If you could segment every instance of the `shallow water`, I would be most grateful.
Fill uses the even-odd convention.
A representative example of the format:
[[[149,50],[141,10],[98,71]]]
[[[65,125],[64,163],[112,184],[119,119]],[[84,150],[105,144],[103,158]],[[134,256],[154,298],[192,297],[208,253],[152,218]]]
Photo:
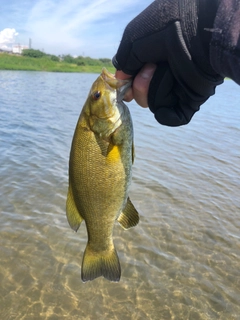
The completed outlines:
[[[122,277],[120,283],[112,283],[102,278],[83,284],[80,278],[82,256],[86,243],[86,232],[84,223],[76,233],[69,228],[65,215],[65,205],[68,182],[68,159],[72,136],[81,109],[92,82],[98,76],[91,74],[68,74],[0,71],[0,210],[0,319],[117,319],[192,319],[233,319],[240,319],[240,199],[239,194],[240,180],[240,88],[229,80],[217,89],[217,94],[208,101],[194,117],[190,125],[179,128],[168,128],[158,125],[150,111],[139,108],[134,102],[129,104],[134,122],[136,155],[130,196],[141,216],[141,221],[137,227],[125,232],[117,223],[114,230],[114,238],[122,269]]]

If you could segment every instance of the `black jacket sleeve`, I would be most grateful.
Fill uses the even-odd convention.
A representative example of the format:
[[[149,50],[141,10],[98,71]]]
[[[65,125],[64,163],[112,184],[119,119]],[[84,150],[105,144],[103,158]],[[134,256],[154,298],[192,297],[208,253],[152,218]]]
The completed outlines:
[[[224,77],[228,77],[232,79],[240,85],[240,0],[221,0],[218,9],[214,23],[214,28],[207,30],[212,33],[212,38],[210,48],[210,61],[213,68],[216,72]]]
[[[240,84],[240,0],[156,0],[127,25],[117,52],[112,62],[116,68],[134,77],[146,63],[156,63],[157,67],[149,87],[148,96],[148,104],[157,121],[163,125],[176,126],[187,124],[205,101],[215,93],[215,88],[223,82],[224,77],[229,77]]]

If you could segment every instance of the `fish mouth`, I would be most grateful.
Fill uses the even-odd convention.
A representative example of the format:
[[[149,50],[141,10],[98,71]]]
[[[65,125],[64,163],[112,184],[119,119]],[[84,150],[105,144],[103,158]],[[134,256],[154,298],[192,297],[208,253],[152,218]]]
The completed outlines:
[[[121,102],[124,98],[125,94],[131,86],[132,85],[132,81],[131,79],[121,80],[123,79],[118,79],[111,73],[105,68],[103,68],[102,71],[101,76],[105,83],[112,88],[116,90],[117,90],[117,98],[116,100],[117,102]]]
[[[131,80],[126,80],[118,79],[111,73],[105,68],[103,68],[102,71],[101,76],[106,83],[111,87],[114,89],[118,89],[123,87],[128,84],[129,87],[131,84]]]

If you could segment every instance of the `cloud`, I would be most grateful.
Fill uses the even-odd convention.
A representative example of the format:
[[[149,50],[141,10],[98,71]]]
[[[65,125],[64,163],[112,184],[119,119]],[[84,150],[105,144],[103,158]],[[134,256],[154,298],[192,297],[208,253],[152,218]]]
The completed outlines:
[[[12,44],[15,43],[15,38],[18,34],[14,28],[5,28],[4,30],[0,31],[0,49],[5,50],[11,50],[12,48]]]
[[[125,25],[154,0],[130,0],[132,1],[120,0],[116,1],[110,0],[33,0],[22,0],[19,6],[19,0],[11,0],[9,1],[2,1],[1,8],[4,13],[0,20],[0,30],[7,27],[16,29],[19,33],[17,41],[22,44],[26,44],[31,37],[33,48],[43,50],[48,53],[57,54],[87,55],[98,58],[105,57],[111,58],[115,53],[119,44]],[[8,44],[0,40],[0,45],[10,46]]]
[[[146,6],[142,2],[142,8],[139,4],[139,0],[123,1],[101,0],[71,0],[67,1],[59,0],[38,0],[32,7],[29,13],[26,21],[25,30],[29,30],[29,35],[32,39],[32,43],[34,48],[44,49],[50,53],[58,54],[63,53],[80,54],[84,53],[95,57],[112,56],[116,49],[123,31],[123,28],[130,19],[128,15],[132,13],[132,18]]]

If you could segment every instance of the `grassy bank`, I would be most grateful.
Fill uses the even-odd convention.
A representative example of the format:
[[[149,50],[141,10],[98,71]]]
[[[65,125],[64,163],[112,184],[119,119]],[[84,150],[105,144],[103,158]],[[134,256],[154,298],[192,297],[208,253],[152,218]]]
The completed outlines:
[[[103,67],[106,67],[110,72],[114,73],[115,71],[114,67],[108,63],[103,63],[100,65],[78,65],[73,63],[69,63],[62,61],[54,61],[49,58],[50,57],[34,58],[14,55],[2,53],[0,56],[0,70],[16,70],[37,71],[60,72],[79,72],[96,73],[100,73]]]

